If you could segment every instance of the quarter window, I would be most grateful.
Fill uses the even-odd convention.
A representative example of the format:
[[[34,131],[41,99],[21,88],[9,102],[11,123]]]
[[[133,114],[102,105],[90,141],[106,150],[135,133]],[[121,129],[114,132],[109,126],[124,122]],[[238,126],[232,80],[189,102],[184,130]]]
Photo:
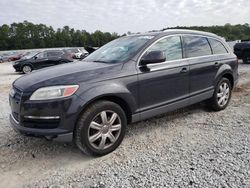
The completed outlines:
[[[49,51],[51,52],[47,52],[48,57],[56,57],[62,55],[62,52],[58,51]]]
[[[178,36],[171,36],[173,37],[168,37],[161,40],[156,43],[149,49],[148,50],[146,54],[149,52],[154,51],[161,51],[165,53],[166,57],[166,61],[168,61],[182,59],[182,51],[181,38]]]
[[[220,41],[213,39],[208,39],[210,44],[212,48],[213,54],[223,54],[228,53],[228,52],[224,46]]]
[[[193,36],[184,36],[184,43],[186,54],[186,55],[188,58],[192,57],[196,57],[210,55],[212,54],[211,48],[208,42],[207,38],[203,37]]]

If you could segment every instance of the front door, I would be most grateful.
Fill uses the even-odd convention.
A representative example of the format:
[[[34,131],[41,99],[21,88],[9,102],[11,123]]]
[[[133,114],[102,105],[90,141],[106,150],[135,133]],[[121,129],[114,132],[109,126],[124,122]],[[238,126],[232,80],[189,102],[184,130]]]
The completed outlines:
[[[163,38],[159,40],[148,49],[144,54],[144,55],[151,51],[163,51],[166,56],[166,61],[161,63],[152,64],[148,64],[146,69],[140,66],[138,75],[139,79],[139,92],[140,112],[144,112],[153,110],[159,108],[161,108],[167,105],[181,102],[188,98],[189,94],[189,66],[187,61],[183,58],[183,54],[181,38],[180,36],[169,36]],[[152,112],[151,117],[157,113]]]
[[[41,52],[35,56],[35,58],[33,66],[37,69],[43,68],[48,66],[49,61],[47,56],[47,52]]]

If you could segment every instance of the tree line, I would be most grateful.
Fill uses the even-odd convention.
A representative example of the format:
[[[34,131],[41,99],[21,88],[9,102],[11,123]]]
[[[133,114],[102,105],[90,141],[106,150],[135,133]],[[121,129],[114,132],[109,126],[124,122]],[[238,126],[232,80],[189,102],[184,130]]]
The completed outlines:
[[[90,33],[84,30],[76,30],[67,26],[54,30],[51,26],[47,26],[43,24],[34,24],[27,21],[22,22],[24,23],[13,23],[9,25],[5,24],[0,27],[0,50],[30,49],[39,48],[62,47],[80,47],[84,46],[84,47],[88,46],[97,47],[101,46],[118,37],[119,37],[117,33],[102,32],[98,30],[92,33]]]
[[[3,24],[0,28],[0,50],[30,49],[37,48],[64,47],[68,47],[81,46],[85,47],[88,46],[99,47],[105,44],[110,41],[120,37],[117,33],[102,32],[98,30],[92,33],[90,33],[85,30],[76,30],[67,26],[55,30],[53,27],[42,24],[35,24],[25,21],[21,23],[13,23],[9,25]],[[250,40],[250,25],[248,24],[240,25],[242,24],[235,25],[227,24],[223,26],[210,26],[206,27],[202,26],[186,27],[172,27],[175,29],[193,29],[197,30],[210,32],[214,33],[223,37],[227,40]],[[173,29],[171,28],[165,28],[168,29]],[[126,33],[130,34],[131,32]],[[123,36],[127,34],[121,35]]]
[[[235,25],[232,25],[228,23],[223,26],[201,26],[183,27],[178,26],[176,27],[172,27],[175,29],[190,29],[202,31],[210,32],[218,35],[225,38],[227,41],[242,40],[250,40],[250,25],[247,23],[243,24],[243,25],[239,24]],[[172,29],[170,28],[165,28],[168,29]]]

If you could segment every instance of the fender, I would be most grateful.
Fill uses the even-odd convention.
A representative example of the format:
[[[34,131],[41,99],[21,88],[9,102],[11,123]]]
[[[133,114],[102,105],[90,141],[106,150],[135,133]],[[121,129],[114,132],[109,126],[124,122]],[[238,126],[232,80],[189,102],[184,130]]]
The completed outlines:
[[[228,74],[230,74],[234,80],[233,72],[232,68],[227,64],[222,64],[218,70],[214,80],[214,86],[216,86],[216,84],[220,81],[223,76],[223,75]]]
[[[82,102],[81,107],[82,110],[89,104],[96,100],[106,97],[115,97],[120,99],[127,103],[127,104],[129,107],[129,109],[133,115],[138,108],[138,106],[135,98],[138,96],[133,96],[131,92],[129,91],[127,87],[118,82],[114,82],[110,83],[111,82],[107,83],[97,83],[94,87],[91,83],[92,87],[88,87],[84,86],[82,87],[86,87],[86,91],[85,89],[84,92],[80,93],[75,93],[81,98]]]

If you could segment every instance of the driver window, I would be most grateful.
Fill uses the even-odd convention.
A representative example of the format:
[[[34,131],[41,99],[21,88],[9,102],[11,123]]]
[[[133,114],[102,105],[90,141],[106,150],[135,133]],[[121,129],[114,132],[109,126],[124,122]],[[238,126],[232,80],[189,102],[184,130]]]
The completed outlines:
[[[161,51],[165,53],[166,55],[166,61],[176,60],[181,59],[183,58],[182,51],[181,38],[178,36],[171,36],[173,37],[168,37],[161,40],[156,43],[151,47],[148,50],[146,54],[149,52],[154,51]]]
[[[45,58],[46,56],[46,52],[42,52],[36,55],[37,59]]]

